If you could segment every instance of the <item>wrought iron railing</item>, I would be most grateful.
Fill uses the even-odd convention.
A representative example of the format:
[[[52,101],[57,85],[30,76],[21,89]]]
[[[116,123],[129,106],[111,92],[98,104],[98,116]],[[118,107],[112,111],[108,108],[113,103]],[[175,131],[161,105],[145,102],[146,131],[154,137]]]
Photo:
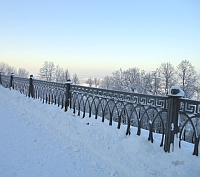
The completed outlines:
[[[12,88],[27,96],[39,99],[44,103],[52,104],[56,104],[67,111],[68,107],[73,110],[73,112],[84,118],[87,112],[88,116],[94,115],[96,119],[99,118],[104,122],[106,118],[111,126],[113,121],[117,122],[117,128],[120,128],[122,124],[126,125],[126,135],[130,135],[132,126],[137,127],[137,135],[141,135],[141,129],[145,129],[149,131],[148,141],[153,142],[153,132],[161,134],[161,139],[160,146],[164,145],[164,149],[166,152],[170,152],[170,145],[174,143],[174,136],[179,133],[179,145],[181,148],[181,141],[183,140],[194,144],[194,148],[193,155],[198,155],[198,148],[200,136],[200,101],[197,101],[181,98],[174,95],[168,96],[161,96],[149,95],[134,93],[118,91],[74,85],[69,82],[64,84],[60,83],[50,82],[33,79],[32,75],[29,79],[16,77],[12,74],[11,76],[7,76],[0,73],[0,84],[6,87]]]
[[[200,139],[200,101],[191,100],[182,98],[183,99],[180,99],[179,124],[179,130],[180,134],[179,135],[180,141],[182,140],[196,144],[195,145],[195,146],[193,154],[198,154],[198,147]]]
[[[10,80],[11,76],[4,75],[0,73],[0,84],[4,86],[5,88],[9,88],[10,86]]]
[[[80,86],[71,85],[71,103],[73,110],[78,112],[78,116],[82,112],[83,119],[85,117],[85,113],[89,113],[89,118],[93,114],[96,118],[101,117],[103,123],[105,119],[109,119],[109,125],[112,125],[112,121],[118,122],[117,128],[120,128],[121,124],[126,124],[127,126],[126,135],[130,134],[130,127],[133,126],[138,127],[137,133],[139,136],[141,132],[141,128],[149,130],[149,140],[153,141],[152,132],[157,132],[162,134],[162,138],[161,145],[163,145],[164,132],[166,119],[167,105],[167,101],[168,97],[155,96],[151,95],[146,95],[134,93],[116,91],[104,89],[95,88]]]

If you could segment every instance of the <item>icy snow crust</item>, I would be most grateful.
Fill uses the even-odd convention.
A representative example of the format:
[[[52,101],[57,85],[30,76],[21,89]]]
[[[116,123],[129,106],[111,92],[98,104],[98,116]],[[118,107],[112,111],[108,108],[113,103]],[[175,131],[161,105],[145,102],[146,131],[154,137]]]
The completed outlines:
[[[87,117],[83,119],[79,116],[73,115],[72,111],[65,112],[61,109],[54,105],[47,105],[38,100],[28,98],[13,90],[6,89],[0,86],[0,177],[48,177],[52,176],[57,177],[104,177],[108,176],[129,177],[149,177],[153,176],[172,177],[178,176],[185,177],[200,177],[200,157],[192,155],[193,149],[193,145],[182,142],[182,148],[179,149],[176,143],[174,152],[168,153],[164,152],[163,147],[159,147],[160,141],[160,136],[155,134],[153,144],[148,141],[148,132],[143,131],[141,136],[136,136],[136,129],[132,127],[130,136],[125,136],[126,128],[124,125],[121,129],[117,129],[117,124],[113,123],[113,126],[109,126],[108,122],[102,123],[100,118],[96,120],[94,117],[89,118]]]

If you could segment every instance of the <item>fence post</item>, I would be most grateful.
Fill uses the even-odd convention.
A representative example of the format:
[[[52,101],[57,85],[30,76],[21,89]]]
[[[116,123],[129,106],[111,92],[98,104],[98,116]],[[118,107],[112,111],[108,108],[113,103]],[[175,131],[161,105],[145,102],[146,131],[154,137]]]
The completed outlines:
[[[1,71],[0,74],[0,85],[2,85],[1,76]]]
[[[176,86],[172,86],[171,90],[170,88],[170,93],[168,96],[168,107],[167,116],[166,129],[165,133],[164,150],[166,152],[170,152],[170,145],[172,144],[174,148],[174,135],[178,133],[179,132],[178,117],[179,112],[180,108],[180,98],[184,96],[184,92],[179,88],[181,87]]]
[[[10,80],[10,89],[12,87],[14,89],[13,79],[14,77],[14,73],[11,73]]]
[[[70,87],[72,83],[70,79],[69,78],[65,84],[66,91],[65,92],[65,113],[67,111],[69,104],[69,100],[71,99],[71,95],[70,90],[71,87]]]
[[[29,82],[29,90],[28,97],[32,96],[30,97],[34,98],[35,97],[34,92],[33,79],[33,75],[30,75]]]

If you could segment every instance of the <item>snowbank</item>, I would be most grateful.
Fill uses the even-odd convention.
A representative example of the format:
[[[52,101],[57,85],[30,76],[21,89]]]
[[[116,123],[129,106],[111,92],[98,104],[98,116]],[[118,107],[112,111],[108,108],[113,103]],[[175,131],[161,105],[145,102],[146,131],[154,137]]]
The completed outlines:
[[[48,105],[44,104],[40,101],[25,97],[16,91],[6,89],[0,86],[0,165],[0,176],[5,177],[20,177],[24,176],[31,177],[48,177],[52,176],[57,177],[84,177],[104,177],[108,176],[131,177],[159,176],[168,177],[179,176],[183,177],[191,176],[196,177],[200,176],[200,157],[192,155],[193,149],[193,145],[186,143],[182,143],[182,149],[175,148],[174,152],[169,153],[165,153],[162,147],[159,146],[160,136],[154,134],[155,141],[153,144],[148,141],[148,132],[143,131],[141,136],[136,136],[136,129],[132,127],[130,136],[125,136],[126,128],[122,126],[122,128],[117,130],[117,124],[114,123],[113,126],[109,126],[108,122],[102,123],[100,118],[96,119],[87,117],[83,119],[79,116],[73,115],[72,111],[65,112],[61,109],[54,105]]]

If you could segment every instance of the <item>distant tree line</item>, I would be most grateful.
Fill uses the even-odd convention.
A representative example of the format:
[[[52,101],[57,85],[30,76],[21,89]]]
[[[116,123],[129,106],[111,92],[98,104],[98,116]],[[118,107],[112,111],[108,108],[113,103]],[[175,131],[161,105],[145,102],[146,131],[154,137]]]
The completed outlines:
[[[194,96],[198,96],[198,100],[199,98],[200,91],[199,82],[200,76],[199,76],[190,62],[186,60],[183,60],[176,68],[170,63],[169,62],[165,63],[163,63],[154,71],[150,72],[146,72],[137,68],[132,68],[124,71],[120,70],[113,73],[113,75],[110,79],[111,81],[112,79],[115,84],[113,85],[114,89],[118,89],[126,91],[131,91],[139,93],[158,95],[166,95],[168,94],[170,89],[172,85],[177,85],[181,87],[185,93],[185,97],[189,98],[193,98]]]
[[[0,72],[1,72],[6,75],[10,75],[12,73],[16,74],[14,75],[16,76],[24,78],[27,78],[29,76],[29,72],[25,69],[23,68],[19,68],[18,70],[14,67],[11,66],[4,62],[0,62]]]
[[[120,69],[113,72],[111,76],[106,76],[102,79],[96,77],[94,78],[89,78],[84,82],[91,87],[96,87],[124,91],[139,93],[143,94],[164,95],[168,95],[171,86],[176,85],[181,87],[185,93],[185,97],[187,98],[200,100],[200,74],[197,73],[193,65],[187,60],[182,60],[179,65],[175,67],[169,62],[163,63],[157,68],[153,71],[147,72],[136,67],[124,70]],[[70,79],[74,85],[80,84],[80,81],[77,75],[78,74],[74,74],[71,79],[69,70],[54,64],[55,62],[45,61],[43,65],[39,70],[39,78],[47,81],[64,83]],[[29,77],[29,73],[26,69],[22,68],[17,69],[8,65],[7,63],[1,61],[0,66],[0,71],[7,75],[13,73],[19,77]]]
[[[124,70],[120,69],[113,72],[111,76],[105,76],[102,80],[95,78],[90,78],[85,82],[90,86],[116,90],[123,91],[134,92],[143,94],[160,95],[168,95],[170,88],[174,85],[180,86],[185,93],[185,97],[188,98],[200,100],[200,74],[197,74],[193,65],[187,60],[183,60],[175,68],[170,62],[162,63],[158,68],[151,72],[147,72],[136,67]]]

